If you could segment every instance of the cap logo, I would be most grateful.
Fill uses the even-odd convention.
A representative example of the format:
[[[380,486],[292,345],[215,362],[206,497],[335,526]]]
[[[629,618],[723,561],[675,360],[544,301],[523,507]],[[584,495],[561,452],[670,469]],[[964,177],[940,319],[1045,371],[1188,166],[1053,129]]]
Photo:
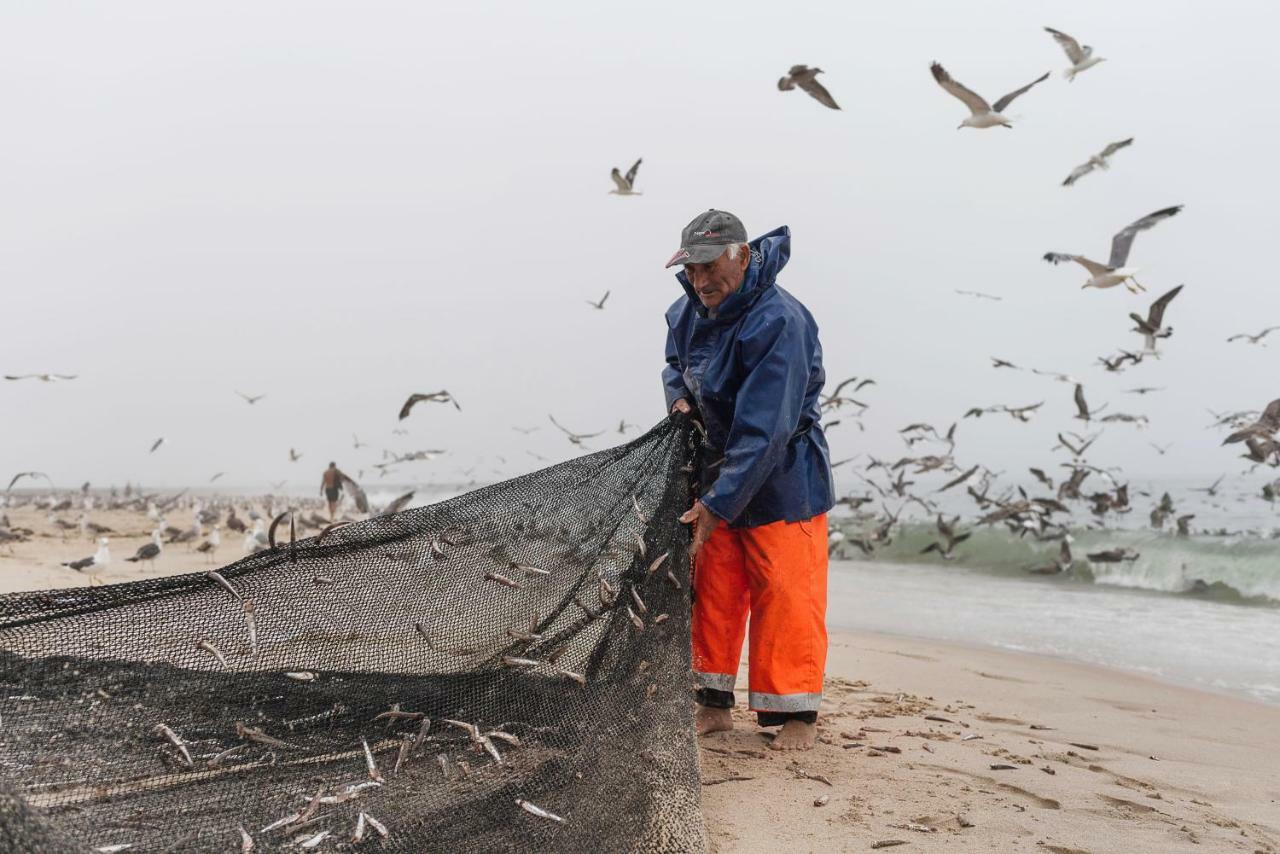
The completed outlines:
[[[712,230],[705,230],[703,231],[697,231],[693,232],[693,236],[704,237],[716,237],[721,235],[717,232]]]

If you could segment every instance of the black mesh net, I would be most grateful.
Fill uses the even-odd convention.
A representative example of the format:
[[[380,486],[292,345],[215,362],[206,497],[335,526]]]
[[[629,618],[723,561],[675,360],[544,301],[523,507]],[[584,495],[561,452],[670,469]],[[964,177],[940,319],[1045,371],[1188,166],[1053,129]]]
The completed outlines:
[[[698,851],[704,849],[689,682],[688,534],[676,518],[687,507],[695,441],[686,421],[670,420],[632,442],[424,508],[356,523],[245,558],[219,570],[109,586],[11,595],[0,598],[0,840],[5,850],[252,851]]]

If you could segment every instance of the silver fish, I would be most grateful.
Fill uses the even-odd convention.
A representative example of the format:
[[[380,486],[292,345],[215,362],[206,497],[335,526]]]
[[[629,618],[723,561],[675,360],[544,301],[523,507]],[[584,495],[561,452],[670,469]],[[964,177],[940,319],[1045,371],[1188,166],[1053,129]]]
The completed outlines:
[[[642,619],[632,610],[630,606],[627,606],[626,610],[629,618],[632,623],[639,631],[643,631],[645,629],[645,625]]]
[[[561,675],[574,681],[584,687],[587,685],[587,680],[584,675],[561,668],[557,668],[557,672]]]
[[[292,748],[292,745],[280,740],[267,735],[260,729],[245,725],[243,722],[236,721],[236,731],[238,736],[245,741],[250,741],[270,747],[285,748]]]
[[[490,571],[485,574],[485,579],[494,581],[505,586],[515,589],[522,589],[522,584],[496,572]]]
[[[518,736],[499,730],[495,730],[485,733],[485,737],[496,738],[514,746],[520,746],[522,743]]]
[[[202,638],[197,643],[197,647],[211,653],[225,669],[230,669],[227,660],[223,654],[213,643],[206,639]]]
[[[469,736],[474,743],[479,743],[480,739],[480,733],[478,727],[474,724],[462,721],[450,719],[440,719],[445,723],[466,730]]]
[[[641,615],[647,615],[648,609],[636,590],[634,586],[630,588],[631,596],[635,604],[638,611]]]
[[[380,783],[385,781],[379,772],[373,755],[368,745],[366,740],[362,738],[361,741],[363,747],[365,760],[367,769],[370,779]]]
[[[206,578],[216,583],[238,600],[243,599],[242,595],[219,573],[211,570],[205,573]]]
[[[358,815],[356,826],[350,841],[357,844],[363,840],[366,824],[365,813],[361,812]]]
[[[185,742],[178,735],[178,734],[164,723],[159,723],[153,730],[161,734],[180,751],[185,764],[188,768],[193,767],[194,764],[190,753]]]
[[[335,580],[331,577],[323,575],[317,575],[312,578],[313,583],[320,585],[331,585],[335,583]]]
[[[565,819],[548,811],[524,799],[518,798],[514,801],[519,807],[534,816],[563,824]]]
[[[551,571],[535,566],[512,561],[509,565],[509,569],[519,572],[523,572],[527,575],[532,576],[536,575],[541,576],[549,576]]]
[[[255,604],[253,600],[248,598],[243,600],[242,606],[249,637],[251,653],[255,658],[258,652],[257,645],[257,630],[255,612]]]
[[[398,773],[413,744],[413,740],[412,736],[404,736],[401,741],[399,750],[393,768],[393,776],[398,776]]]
[[[502,664],[514,667],[536,667],[542,664],[539,660],[509,656],[502,656]]]
[[[670,556],[670,550],[657,557],[649,566],[647,570],[647,574],[651,574],[657,570]]]
[[[653,621],[654,626],[662,623],[669,619],[669,614],[663,613],[656,616]]]
[[[308,682],[314,681],[319,677],[314,672],[302,671],[296,671],[294,672],[285,672],[284,676],[297,681]]]
[[[641,557],[645,557],[647,553],[647,548],[642,535],[636,533],[635,540],[638,548],[638,552]]]
[[[681,589],[681,584],[672,571],[668,570],[667,577],[671,584],[677,589]]]
[[[632,498],[634,512],[641,523],[647,525],[650,521],[641,510],[637,496],[633,495]]]
[[[254,840],[246,830],[242,827],[238,827],[241,841],[241,854],[248,854],[254,849]]]
[[[385,838],[389,836],[389,832],[383,824],[371,815],[367,814],[364,814],[369,826],[373,828],[381,837]]]
[[[304,849],[312,849],[317,847],[333,834],[330,830],[324,830],[310,837],[299,837],[294,840],[297,845]]]
[[[503,758],[490,738],[484,735],[480,736],[480,743],[484,749],[494,760],[496,764],[503,765]]]
[[[295,812],[268,825],[260,829],[259,833],[264,834],[293,823],[297,821],[301,814],[297,812]]]

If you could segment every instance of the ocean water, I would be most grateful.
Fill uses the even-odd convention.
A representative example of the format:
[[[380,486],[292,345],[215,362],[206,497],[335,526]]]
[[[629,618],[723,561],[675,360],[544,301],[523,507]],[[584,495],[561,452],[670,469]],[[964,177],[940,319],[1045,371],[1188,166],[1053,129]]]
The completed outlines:
[[[1259,559],[1250,543],[1236,562],[1232,544],[1183,544],[1162,542],[1156,547],[1144,544],[1149,561],[1094,578],[1087,573],[1050,577],[1030,576],[1014,567],[1016,559],[992,543],[982,551],[997,558],[988,565],[980,554],[963,561],[930,563],[902,560],[832,560],[828,617],[829,626],[914,636],[1051,656],[1138,673],[1189,686],[1280,704],[1280,598],[1270,599],[1268,594],[1280,594],[1280,561]],[[1269,597],[1248,599],[1214,590],[1179,592],[1176,570],[1183,549],[1193,555],[1208,554],[1199,571],[1233,579],[1243,587]]]

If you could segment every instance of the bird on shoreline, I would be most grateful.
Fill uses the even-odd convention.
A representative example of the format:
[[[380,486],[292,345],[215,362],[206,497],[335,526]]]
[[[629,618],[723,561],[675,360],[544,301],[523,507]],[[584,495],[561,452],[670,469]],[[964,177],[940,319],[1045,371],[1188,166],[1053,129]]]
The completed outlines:
[[[80,572],[89,576],[91,586],[95,581],[95,576],[103,572],[110,563],[109,540],[105,535],[98,540],[98,548],[94,555],[83,559],[61,563],[66,567]]]
[[[1084,267],[1091,275],[1081,289],[1089,288],[1106,289],[1122,284],[1133,294],[1146,289],[1134,278],[1139,269],[1126,267],[1133,241],[1137,233],[1151,228],[1158,223],[1179,213],[1183,206],[1177,205],[1158,210],[1129,224],[1113,236],[1109,261],[1105,266],[1082,255],[1048,252],[1042,257],[1046,262],[1057,264],[1072,260]]]
[[[611,177],[616,186],[615,190],[610,190],[608,194],[613,194],[623,196],[641,195],[642,193],[634,190],[634,182],[643,158],[638,158],[624,176],[618,168],[614,167],[611,172]]]
[[[196,548],[197,552],[207,555],[210,562],[213,562],[217,550],[221,544],[220,526],[214,525],[211,530],[207,539]]]
[[[154,568],[154,562],[163,551],[161,531],[158,527],[152,534],[152,541],[141,546],[133,556],[125,559],[128,562],[149,562]]]
[[[1073,81],[1076,75],[1104,61],[1104,57],[1094,57],[1092,46],[1082,45],[1073,37],[1061,31],[1048,27],[1044,27],[1045,31],[1050,33],[1072,63],[1072,66],[1064,71],[1063,75],[1069,82]]]
[[[1090,157],[1088,161],[1074,168],[1067,178],[1062,182],[1062,186],[1071,186],[1082,177],[1097,169],[1105,170],[1110,169],[1109,160],[1117,151],[1130,145],[1135,141],[1133,137],[1127,139],[1111,143],[1101,151]]]
[[[971,113],[957,126],[957,130],[967,127],[978,129],[983,129],[998,126],[1012,129],[1012,122],[1001,113],[1012,101],[1049,77],[1047,72],[1030,83],[1003,96],[991,104],[971,90],[953,79],[939,63],[933,62],[930,67],[931,74],[941,88],[965,104]]]
[[[1164,327],[1163,322],[1164,314],[1168,306],[1184,286],[1179,285],[1163,295],[1150,306],[1146,320],[1136,313],[1130,313],[1129,317],[1134,320],[1137,325],[1133,331],[1138,332],[1144,336],[1144,354],[1159,356],[1155,345],[1159,339],[1168,338],[1174,333],[1172,327]]]
[[[402,406],[398,416],[398,420],[403,420],[408,417],[414,407],[421,402],[446,403],[452,403],[456,410],[460,411],[461,407],[454,396],[447,389],[431,393],[419,393],[411,394]]]
[[[816,75],[824,72],[819,68],[810,68],[806,65],[801,64],[792,66],[786,75],[779,79],[777,86],[780,91],[789,91],[798,87],[819,102],[830,109],[839,110],[840,108],[828,90],[816,80]]]

